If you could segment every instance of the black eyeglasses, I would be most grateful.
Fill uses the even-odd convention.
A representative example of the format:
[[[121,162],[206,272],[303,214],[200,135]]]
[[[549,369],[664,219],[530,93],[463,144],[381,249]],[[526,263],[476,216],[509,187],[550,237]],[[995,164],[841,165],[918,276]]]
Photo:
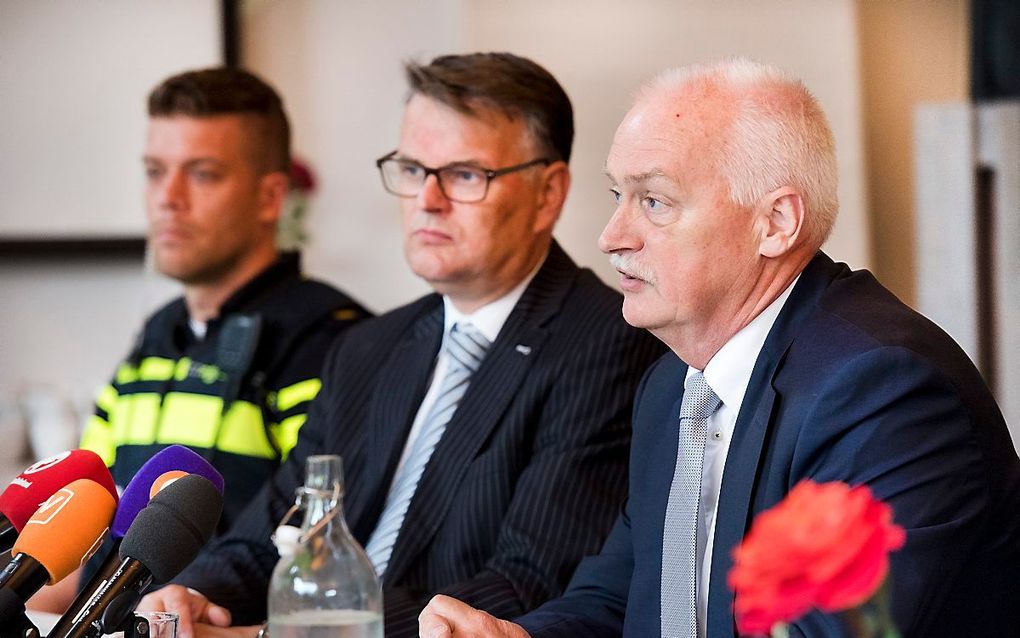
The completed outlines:
[[[449,200],[462,203],[473,203],[481,201],[486,197],[489,183],[492,179],[538,165],[550,165],[551,161],[545,158],[540,158],[512,166],[494,170],[485,169],[471,164],[456,163],[436,168],[426,167],[417,162],[396,157],[396,150],[376,160],[376,165],[380,172],[385,189],[392,194],[405,198],[416,197],[421,191],[429,175],[435,175],[442,193]]]

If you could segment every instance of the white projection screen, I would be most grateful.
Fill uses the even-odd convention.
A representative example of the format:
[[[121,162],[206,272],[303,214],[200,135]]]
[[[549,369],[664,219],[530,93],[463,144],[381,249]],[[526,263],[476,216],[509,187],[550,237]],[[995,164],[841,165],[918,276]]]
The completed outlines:
[[[180,70],[222,64],[222,5],[216,0],[104,0],[100,2],[73,2],[65,0],[0,0],[0,242],[140,238],[144,231],[142,199],[141,160],[146,119],[144,101],[149,90],[163,78]]]

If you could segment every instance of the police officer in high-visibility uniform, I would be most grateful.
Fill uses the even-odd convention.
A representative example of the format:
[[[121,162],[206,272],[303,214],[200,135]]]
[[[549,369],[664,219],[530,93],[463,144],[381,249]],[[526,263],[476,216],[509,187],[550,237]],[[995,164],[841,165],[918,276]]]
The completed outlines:
[[[149,125],[144,156],[149,249],[157,270],[183,284],[184,294],[150,317],[130,354],[97,398],[95,414],[85,430],[81,446],[98,452],[112,468],[116,482],[123,487],[152,454],[170,444],[184,444],[201,453],[225,476],[226,492],[221,529],[229,525],[294,446],[309,404],[320,389],[319,371],[331,342],[341,331],[369,314],[359,304],[330,286],[302,277],[297,255],[277,251],[276,227],[289,187],[289,129],[280,98],[271,87],[249,73],[232,69],[212,69],[179,74],[163,82],[149,95]]]
[[[320,282],[301,278],[298,255],[284,252],[278,260],[235,293],[221,307],[219,316],[207,322],[201,337],[196,334],[184,299],[176,299],[149,318],[131,354],[120,364],[110,384],[101,390],[81,445],[98,452],[111,467],[116,483],[123,487],[155,452],[170,444],[184,444],[203,454],[225,476],[225,502],[220,528],[228,526],[294,446],[309,405],[320,389],[319,370],[332,339],[345,327],[369,314],[345,295]]]

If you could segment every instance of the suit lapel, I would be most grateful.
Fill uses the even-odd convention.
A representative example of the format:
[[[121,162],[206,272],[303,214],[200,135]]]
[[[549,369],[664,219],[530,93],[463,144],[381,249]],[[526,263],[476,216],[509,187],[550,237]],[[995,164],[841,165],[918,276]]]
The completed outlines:
[[[776,375],[802,321],[815,310],[819,299],[840,268],[820,251],[805,269],[772,328],[757,360],[740,410],[727,456],[721,485],[713,546],[708,607],[707,634],[713,636],[735,635],[733,612],[734,595],[727,583],[727,577],[732,565],[732,551],[745,535],[754,514],[753,499],[760,472],[759,468],[765,442],[773,423],[772,415],[777,397],[773,384]]]
[[[364,452],[358,456],[364,459],[363,472],[357,477],[361,483],[350,494],[362,497],[351,503],[348,509],[348,516],[355,537],[366,543],[376,524],[385,502],[393,475],[407,439],[408,432],[427,389],[429,380],[442,339],[443,329],[443,309],[441,298],[436,296],[436,304],[428,309],[395,346],[379,374],[379,382],[374,389],[368,408]]]
[[[464,475],[484,443],[499,425],[532,364],[539,357],[548,333],[544,324],[558,313],[564,297],[572,285],[577,268],[554,242],[545,262],[516,305],[472,380],[432,457],[424,473],[411,503],[385,575],[387,582],[398,582],[414,560],[431,541],[448,513]]]
[[[758,399],[749,403],[745,401],[740,411],[727,457],[720,492],[713,547],[708,606],[708,636],[724,636],[733,634],[733,619],[732,615],[733,593],[727,583],[727,576],[732,564],[731,551],[743,538],[751,512],[752,493],[757,479],[757,470],[776,395],[770,383],[776,362],[764,360],[760,355],[745,397]]]

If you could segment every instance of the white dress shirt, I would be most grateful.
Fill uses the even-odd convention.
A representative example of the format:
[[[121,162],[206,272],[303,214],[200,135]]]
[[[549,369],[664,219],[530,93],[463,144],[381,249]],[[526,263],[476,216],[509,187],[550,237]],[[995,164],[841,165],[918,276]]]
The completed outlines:
[[[189,318],[189,327],[196,340],[203,341],[207,333],[207,329],[208,325],[207,322],[201,321],[195,319]]]
[[[416,414],[395,472],[394,477],[399,476],[401,471],[409,456],[416,438],[420,435],[425,419],[435,401],[449,366],[449,356],[446,352],[445,343],[453,326],[457,324],[472,324],[490,343],[494,343],[506,320],[545,260],[544,257],[531,273],[507,294],[467,315],[460,312],[447,296],[443,296],[444,310],[444,324],[443,343],[440,348],[431,378],[429,387]]]
[[[724,466],[740,409],[755,363],[773,325],[798,280],[799,276],[762,312],[724,344],[702,371],[689,367],[685,381],[698,372],[702,372],[707,383],[721,400],[720,408],[708,419],[707,437],[702,472],[698,537],[698,558],[701,568],[697,585],[697,605],[699,636],[705,637],[708,596],[716,517]]]

